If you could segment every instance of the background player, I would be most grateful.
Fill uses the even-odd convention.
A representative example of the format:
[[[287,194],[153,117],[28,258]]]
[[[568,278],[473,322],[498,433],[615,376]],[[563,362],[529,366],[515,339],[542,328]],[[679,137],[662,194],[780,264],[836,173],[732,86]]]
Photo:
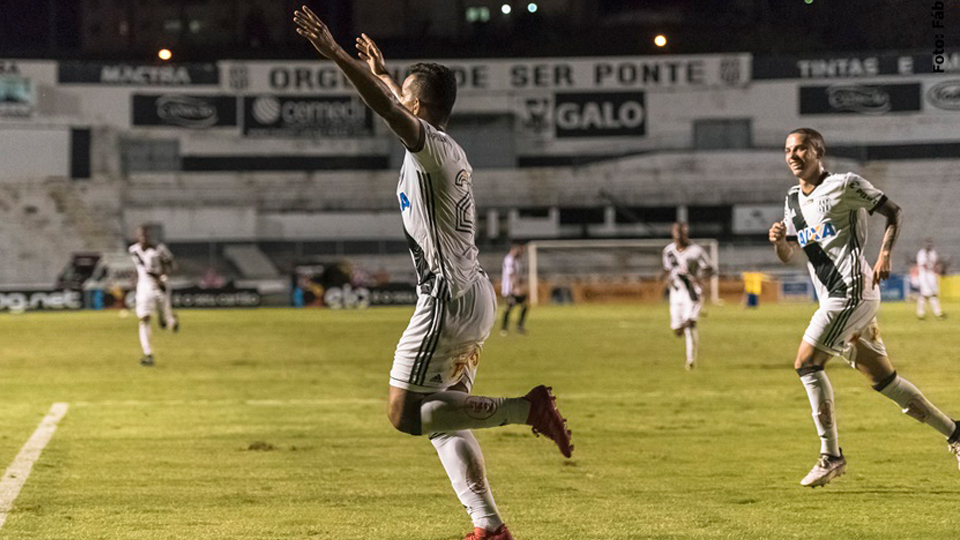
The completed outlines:
[[[696,366],[699,346],[699,337],[697,329],[697,322],[702,306],[703,295],[700,281],[714,274],[714,269],[702,247],[690,241],[688,224],[678,222],[673,224],[672,233],[674,241],[663,249],[663,267],[658,277],[661,282],[666,278],[666,282],[669,286],[669,297],[671,328],[677,337],[684,336],[686,345],[686,369],[691,370]]]
[[[929,300],[934,315],[939,319],[945,318],[940,306],[939,295],[938,277],[940,273],[940,262],[938,254],[933,245],[933,240],[928,238],[923,248],[918,252],[917,258],[919,294],[917,302],[917,316],[921,319],[925,319],[925,301]]]
[[[813,487],[821,486],[845,472],[846,461],[839,446],[832,387],[823,368],[833,356],[843,356],[872,382],[873,388],[899,405],[906,414],[930,426],[948,438],[948,449],[960,458],[960,425],[937,408],[913,385],[898,375],[889,359],[877,325],[876,314],[880,305],[878,282],[890,274],[890,256],[901,226],[901,209],[863,178],[853,173],[835,174],[825,171],[821,161],[825,153],[825,143],[820,133],[807,127],[790,132],[786,141],[785,156],[787,165],[800,183],[788,191],[785,207],[785,220],[771,226],[769,237],[780,260],[786,263],[794,256],[798,246],[807,254],[809,270],[820,300],[820,306],[813,316],[798,349],[795,366],[807,392],[821,444],[821,457],[800,485]],[[878,260],[871,271],[861,249],[866,241],[866,212],[882,214],[888,220]]]
[[[513,308],[519,305],[521,309],[516,329],[518,333],[525,334],[525,322],[528,311],[528,296],[521,284],[521,261],[525,247],[518,242],[514,242],[503,261],[501,283],[501,292],[506,304],[502,322],[501,335],[507,335],[510,315]]]
[[[435,64],[415,64],[401,86],[389,76],[380,51],[365,34],[357,40],[357,48],[366,65],[351,58],[332,37],[324,23],[305,6],[294,14],[298,33],[309,40],[321,55],[333,61],[368,105],[394,132],[406,148],[397,194],[404,229],[418,276],[418,300],[415,312],[398,345],[390,375],[389,418],[396,429],[412,435],[428,434],[459,498],[474,522],[474,531],[466,539],[513,540],[499,514],[486,479],[483,455],[471,429],[526,423],[556,442],[566,457],[571,455],[570,435],[547,387],[539,386],[521,398],[494,398],[470,396],[482,348],[496,318],[496,296],[492,285],[478,262],[472,220],[463,220],[458,210],[474,211],[471,168],[462,149],[444,131],[456,98],[456,79],[451,69]]]
[[[172,309],[170,292],[167,286],[168,275],[174,270],[174,256],[163,243],[154,244],[147,226],[142,225],[137,228],[137,243],[130,246],[129,251],[134,261],[138,274],[136,293],[136,313],[139,320],[139,333],[143,354],[140,365],[149,366],[155,365],[150,343],[151,333],[150,318],[155,311],[158,315],[158,322],[161,328],[168,328],[175,332],[179,331],[179,322]]]

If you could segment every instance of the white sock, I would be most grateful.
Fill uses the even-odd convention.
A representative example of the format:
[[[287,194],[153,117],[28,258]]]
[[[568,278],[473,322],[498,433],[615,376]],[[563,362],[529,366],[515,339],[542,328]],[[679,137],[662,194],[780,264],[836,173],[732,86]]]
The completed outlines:
[[[692,364],[696,362],[698,354],[699,337],[697,327],[687,327],[684,329],[686,348],[686,360],[688,364]]]
[[[937,317],[941,317],[942,315],[940,304],[938,296],[933,296],[929,299],[934,315]]]
[[[922,296],[918,296],[917,305],[917,316],[921,318],[925,316],[925,297],[921,295]]]
[[[152,354],[152,350],[150,345],[151,327],[149,322],[141,321],[139,323],[139,336],[144,356],[148,356]]]
[[[486,478],[484,460],[479,444],[471,431],[461,430],[452,432],[431,434],[430,439],[436,450],[459,499],[471,517],[474,527],[479,527],[492,532],[503,524]]]
[[[840,451],[834,405],[834,396],[832,386],[824,370],[821,368],[815,371],[801,375],[801,379],[807,392],[812,410],[812,414],[821,442],[821,454],[828,454],[834,456],[840,456]]]
[[[164,314],[166,321],[167,325],[167,329],[172,331],[175,321],[175,317],[172,308],[172,296],[169,291],[164,294],[163,307]]]
[[[913,385],[908,381],[900,377],[894,372],[891,379],[874,386],[880,393],[897,403],[904,413],[921,422],[930,426],[948,438],[952,435],[957,428],[956,423],[935,406]]]
[[[422,433],[429,434],[462,430],[495,427],[510,424],[522,424],[526,422],[530,408],[530,402],[523,398],[493,398],[471,395],[463,392],[443,391],[426,396],[421,406]]]

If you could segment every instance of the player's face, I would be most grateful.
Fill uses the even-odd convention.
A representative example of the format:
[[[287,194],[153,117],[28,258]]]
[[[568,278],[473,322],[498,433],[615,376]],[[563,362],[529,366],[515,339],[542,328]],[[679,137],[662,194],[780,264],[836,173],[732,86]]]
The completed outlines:
[[[688,227],[684,224],[679,224],[675,223],[672,228],[672,236],[674,241],[684,246],[689,240],[689,231]]]
[[[147,245],[149,242],[149,234],[145,228],[141,227],[137,229],[137,238],[138,242],[142,245]]]
[[[420,107],[419,99],[414,95],[413,86],[414,76],[410,75],[403,82],[401,95],[400,97],[400,101],[402,105],[415,115],[418,115]]]
[[[820,159],[816,149],[807,141],[807,136],[799,133],[795,133],[788,136],[785,146],[785,159],[788,166],[795,177],[808,179],[814,177],[819,173],[820,165]]]

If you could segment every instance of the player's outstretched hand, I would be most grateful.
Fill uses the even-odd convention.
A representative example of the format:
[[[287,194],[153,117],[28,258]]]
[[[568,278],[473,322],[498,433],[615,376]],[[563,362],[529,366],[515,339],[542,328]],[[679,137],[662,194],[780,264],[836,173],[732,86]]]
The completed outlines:
[[[890,274],[891,266],[889,253],[881,252],[875,265],[873,271],[873,286],[877,286],[879,282],[888,278]]]
[[[358,51],[358,56],[363,62],[367,63],[372,73],[379,77],[388,73],[383,55],[372,39],[364,33],[356,39],[356,47]]]
[[[299,10],[295,11],[294,16],[294,22],[298,25],[297,33],[309,40],[321,55],[329,59],[333,58],[340,47],[333,38],[327,26],[305,5]]]
[[[769,241],[772,243],[777,244],[785,240],[786,236],[786,227],[782,221],[778,221],[772,225],[769,231]]]

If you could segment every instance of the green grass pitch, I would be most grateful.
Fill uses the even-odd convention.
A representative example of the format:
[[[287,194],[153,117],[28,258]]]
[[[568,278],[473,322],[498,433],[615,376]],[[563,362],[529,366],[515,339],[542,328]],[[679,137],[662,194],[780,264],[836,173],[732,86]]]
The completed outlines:
[[[0,316],[0,470],[5,469],[54,401],[70,402],[70,409],[24,487],[0,535],[10,540],[215,539],[459,540],[471,528],[428,441],[395,432],[385,418],[387,380],[393,349],[412,310],[386,308],[349,312],[316,310],[182,311],[183,330],[178,336],[154,331],[157,368],[140,368],[136,321],[109,313],[32,314]],[[478,432],[497,502],[517,540],[724,539],[960,539],[960,473],[941,436],[902,414],[894,404],[872,391],[863,377],[837,359],[827,368],[835,388],[842,447],[849,458],[848,474],[821,490],[802,489],[797,483],[816,460],[819,447],[805,394],[791,363],[813,305],[763,305],[753,312],[735,306],[709,307],[701,323],[701,368],[691,373],[683,371],[683,342],[669,331],[666,305],[554,307],[532,309],[528,337],[492,335],[484,349],[475,393],[519,396],[538,383],[552,385],[575,436],[574,460],[564,460],[552,444],[519,425]],[[885,304],[880,315],[881,333],[900,372],[949,413],[960,415],[960,319],[916,321],[911,304]],[[960,303],[944,307],[960,316]]]

